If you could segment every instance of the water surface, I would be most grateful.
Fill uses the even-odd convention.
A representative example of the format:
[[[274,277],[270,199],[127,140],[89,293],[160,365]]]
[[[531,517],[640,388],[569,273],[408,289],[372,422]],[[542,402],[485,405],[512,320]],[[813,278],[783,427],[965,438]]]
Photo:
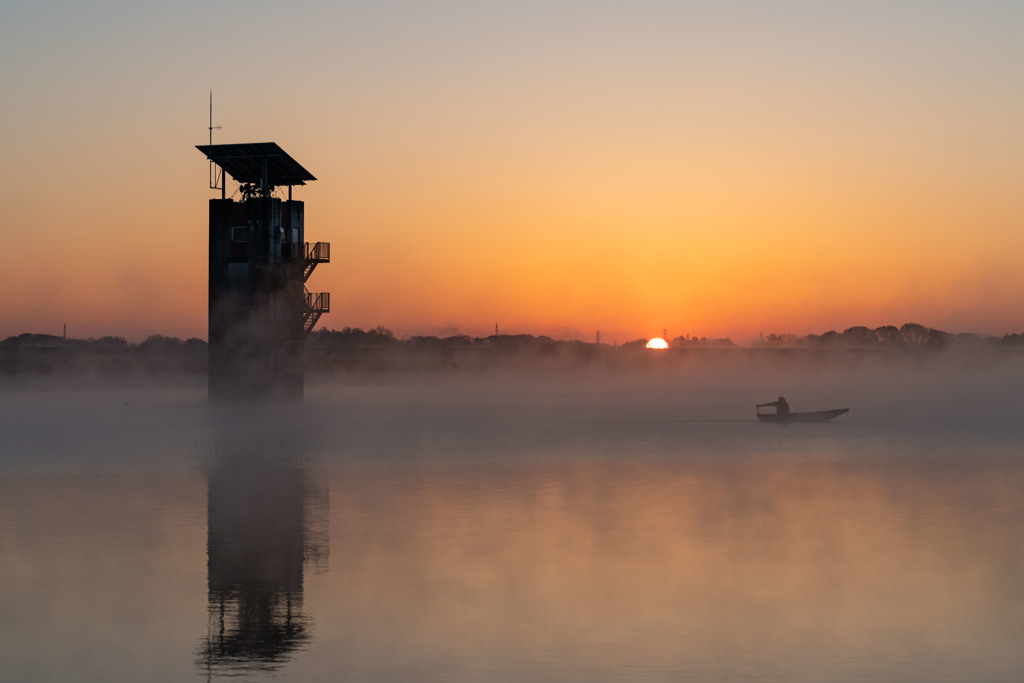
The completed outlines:
[[[56,681],[214,680],[561,681],[1016,681],[1024,677],[1024,550],[1024,447],[1020,366],[938,372],[933,368],[866,375],[861,371],[787,376],[793,408],[841,407],[824,401],[847,398],[851,416],[833,424],[780,427],[752,422],[752,403],[775,398],[780,373],[603,378],[392,378],[311,386],[305,406],[209,406],[201,389],[0,393],[4,445],[0,468],[0,679]]]

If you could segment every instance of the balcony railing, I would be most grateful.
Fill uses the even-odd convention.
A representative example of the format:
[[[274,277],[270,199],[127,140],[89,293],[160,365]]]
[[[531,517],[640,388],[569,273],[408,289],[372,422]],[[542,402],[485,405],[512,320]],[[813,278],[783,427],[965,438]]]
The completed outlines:
[[[305,291],[305,300],[304,311],[308,313],[313,312],[325,313],[330,311],[330,292],[313,293]]]
[[[324,242],[320,242],[312,243],[306,242],[304,246],[306,254],[306,261],[314,261],[318,263],[325,263],[330,261],[330,243]]]

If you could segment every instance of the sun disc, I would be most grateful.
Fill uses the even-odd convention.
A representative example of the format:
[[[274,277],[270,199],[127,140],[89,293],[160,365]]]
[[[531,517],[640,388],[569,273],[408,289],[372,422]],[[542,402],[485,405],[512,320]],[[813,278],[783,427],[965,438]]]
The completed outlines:
[[[649,340],[646,345],[646,348],[651,349],[667,349],[669,345],[665,340],[661,338],[656,337]]]

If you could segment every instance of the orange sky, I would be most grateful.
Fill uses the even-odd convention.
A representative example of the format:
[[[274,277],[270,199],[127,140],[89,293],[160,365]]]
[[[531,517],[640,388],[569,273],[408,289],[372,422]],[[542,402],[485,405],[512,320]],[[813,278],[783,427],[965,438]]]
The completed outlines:
[[[450,0],[427,7],[404,1],[377,8],[296,3],[287,9],[264,2],[212,6],[188,3],[157,10],[114,1],[98,9],[46,2],[7,10],[0,32],[2,114],[0,182],[7,204],[0,286],[0,338],[27,331],[89,336],[206,335],[206,161],[193,146],[207,140],[209,87],[215,90],[215,142],[276,141],[320,179],[295,195],[306,202],[308,239],[332,242],[333,263],[317,268],[309,289],[332,292],[332,309],[320,327],[389,327],[399,335],[508,332],[621,341],[669,333],[750,340],[760,332],[805,333],[912,321],[947,330],[999,334],[1024,331],[1024,230],[1024,127],[1024,8],[1010,3],[773,3],[700,8],[645,1],[620,8],[577,2],[474,3]],[[265,59],[246,36],[274,34]]]

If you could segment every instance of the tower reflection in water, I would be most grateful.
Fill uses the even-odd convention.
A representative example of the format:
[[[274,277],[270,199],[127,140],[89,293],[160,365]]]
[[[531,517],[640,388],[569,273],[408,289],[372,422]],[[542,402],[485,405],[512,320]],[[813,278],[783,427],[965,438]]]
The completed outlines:
[[[298,467],[237,462],[214,469],[208,477],[208,634],[199,649],[199,664],[211,677],[218,673],[233,676],[247,672],[274,671],[286,663],[312,638],[313,623],[303,606],[303,572],[326,569],[329,548],[327,526],[328,495],[325,490],[319,491],[311,484],[308,472]]]

